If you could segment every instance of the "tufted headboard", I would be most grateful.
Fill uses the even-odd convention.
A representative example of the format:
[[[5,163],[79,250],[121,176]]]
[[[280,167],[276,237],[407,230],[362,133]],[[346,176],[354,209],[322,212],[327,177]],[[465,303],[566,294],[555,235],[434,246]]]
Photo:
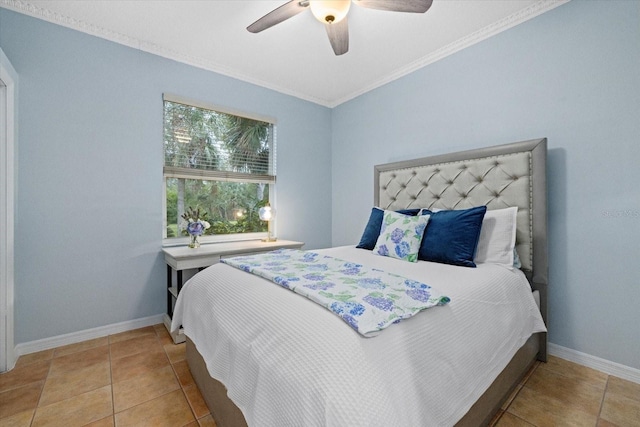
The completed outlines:
[[[546,162],[547,140],[544,138],[496,146],[374,166],[374,205],[393,210],[412,208],[464,209],[475,206],[486,205],[489,210],[518,206],[516,248],[521,260],[523,269],[535,289],[548,283],[547,250],[546,176]]]

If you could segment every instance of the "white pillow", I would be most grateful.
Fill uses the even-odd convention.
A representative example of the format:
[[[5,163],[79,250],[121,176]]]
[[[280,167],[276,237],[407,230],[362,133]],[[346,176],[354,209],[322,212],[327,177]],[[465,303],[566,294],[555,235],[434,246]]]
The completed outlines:
[[[482,263],[489,263],[501,265],[510,268],[514,268],[514,252],[516,236],[517,214],[518,207],[504,208],[506,209],[487,210],[482,223],[482,226],[476,253],[474,260],[475,264]]]

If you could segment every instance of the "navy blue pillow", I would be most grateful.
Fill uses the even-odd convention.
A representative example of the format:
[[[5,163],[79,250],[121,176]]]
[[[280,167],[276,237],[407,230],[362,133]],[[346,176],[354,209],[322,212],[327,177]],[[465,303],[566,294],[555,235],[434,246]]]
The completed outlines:
[[[430,216],[418,255],[420,260],[430,261],[460,266],[477,267],[473,261],[481,231],[482,222],[487,209],[485,205],[463,210],[446,210],[434,212],[423,210],[421,214]]]
[[[374,207],[371,212],[370,217],[359,243],[356,247],[369,250],[373,250],[379,237],[384,215],[384,210]],[[399,210],[395,212],[407,215],[416,216],[420,211],[420,209],[407,209],[405,210]]]

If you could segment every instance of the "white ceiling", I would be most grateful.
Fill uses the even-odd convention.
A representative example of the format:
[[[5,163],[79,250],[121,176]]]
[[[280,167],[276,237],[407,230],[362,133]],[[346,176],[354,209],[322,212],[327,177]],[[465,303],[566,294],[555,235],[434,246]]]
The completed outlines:
[[[322,24],[307,10],[284,22],[257,34],[248,33],[246,27],[260,17],[283,4],[286,0],[229,1],[217,0],[160,0],[0,0],[0,6],[85,32],[132,47],[253,83],[329,107],[339,104],[556,7],[569,0],[436,0],[425,14],[401,13],[367,9],[353,5],[349,13],[350,51],[342,56],[334,56]]]

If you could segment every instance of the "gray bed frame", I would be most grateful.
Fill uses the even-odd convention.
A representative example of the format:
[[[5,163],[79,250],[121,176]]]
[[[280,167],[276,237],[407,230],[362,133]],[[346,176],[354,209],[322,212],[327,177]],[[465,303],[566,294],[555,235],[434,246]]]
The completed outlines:
[[[385,209],[425,208],[456,209],[485,205],[491,210],[518,205],[516,248],[533,291],[538,291],[542,316],[546,324],[548,275],[547,242],[546,168],[547,140],[544,138],[491,147],[374,166],[374,204]],[[536,360],[547,361],[547,333],[539,333],[531,336],[487,390],[455,426],[481,426],[488,425],[503,403],[517,386]],[[205,363],[192,341],[187,337],[187,360],[193,376],[215,420],[218,427],[243,427],[247,424],[241,412],[227,396],[224,385],[209,376]]]

